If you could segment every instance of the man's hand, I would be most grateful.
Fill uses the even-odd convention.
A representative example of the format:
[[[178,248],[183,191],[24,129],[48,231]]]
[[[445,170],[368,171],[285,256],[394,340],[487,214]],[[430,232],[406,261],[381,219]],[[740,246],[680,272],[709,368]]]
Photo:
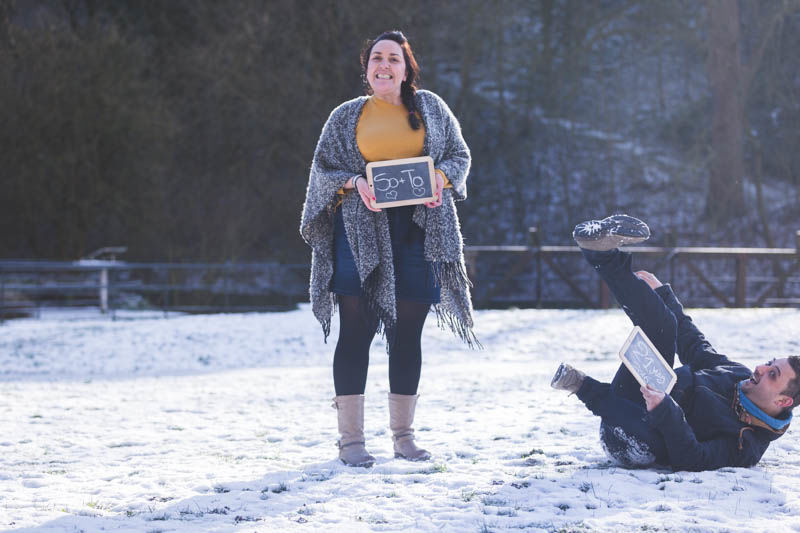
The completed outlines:
[[[646,408],[648,412],[649,412],[656,408],[663,400],[665,396],[664,392],[656,390],[649,385],[640,387],[640,390],[643,395],[646,404]]]
[[[645,271],[641,270],[634,273],[636,276],[646,282],[651,289],[655,289],[658,287],[662,286],[662,284],[652,273]]]

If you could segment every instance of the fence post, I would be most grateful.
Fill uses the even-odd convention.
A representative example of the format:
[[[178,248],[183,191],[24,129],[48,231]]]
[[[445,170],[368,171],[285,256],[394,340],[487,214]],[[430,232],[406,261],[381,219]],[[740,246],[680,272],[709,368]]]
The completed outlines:
[[[599,279],[599,304],[600,308],[605,309],[610,309],[610,291],[607,285],[603,279]]]
[[[540,249],[539,251],[540,243],[540,239],[537,227],[529,227],[529,247],[533,250],[535,261],[535,274],[536,278],[535,289],[535,304],[536,308],[541,308],[542,284],[541,274],[542,274]]]
[[[735,307],[746,307],[746,265],[747,257],[741,253],[736,256],[736,264],[737,268],[736,279]]]
[[[106,314],[108,310],[108,269],[105,267],[100,270],[100,281],[99,294],[101,313]]]
[[[4,289],[5,281],[5,277],[0,268],[0,324],[4,324],[5,310],[5,287]]]

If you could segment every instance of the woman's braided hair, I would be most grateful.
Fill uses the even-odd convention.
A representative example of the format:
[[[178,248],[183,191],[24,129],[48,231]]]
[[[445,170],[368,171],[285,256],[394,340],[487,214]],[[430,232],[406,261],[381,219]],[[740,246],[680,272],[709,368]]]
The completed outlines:
[[[367,94],[371,94],[372,90],[368,83],[366,75],[368,64],[372,49],[376,43],[382,40],[391,40],[397,43],[402,49],[406,67],[406,78],[401,85],[401,99],[404,106],[407,110],[409,123],[412,129],[418,130],[421,125],[415,98],[419,73],[419,68],[410,45],[403,33],[399,29],[382,33],[373,40],[366,42],[361,54],[362,76]]]

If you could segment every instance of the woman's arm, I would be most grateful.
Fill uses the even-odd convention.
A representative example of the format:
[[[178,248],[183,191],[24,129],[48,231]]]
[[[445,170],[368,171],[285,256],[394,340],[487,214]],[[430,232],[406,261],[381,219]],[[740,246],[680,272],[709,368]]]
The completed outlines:
[[[463,201],[467,196],[466,182],[471,164],[471,155],[462,135],[460,124],[446,103],[436,94],[426,91],[425,94],[437,117],[440,122],[437,126],[443,136],[442,140],[444,144],[441,157],[435,162],[436,168],[445,175],[452,188],[454,199]]]

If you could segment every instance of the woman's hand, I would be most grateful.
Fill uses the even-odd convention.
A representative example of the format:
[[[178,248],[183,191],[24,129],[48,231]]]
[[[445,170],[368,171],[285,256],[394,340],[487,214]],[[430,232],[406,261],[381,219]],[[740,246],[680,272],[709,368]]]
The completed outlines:
[[[357,192],[360,196],[364,204],[370,211],[377,212],[381,212],[382,210],[371,205],[371,201],[375,200],[366,178],[360,175],[353,178],[353,183]]]
[[[663,400],[665,396],[664,392],[656,390],[649,385],[640,387],[640,390],[644,398],[646,404],[646,408],[648,412],[649,412],[656,408]]]
[[[429,208],[434,208],[440,206],[442,203],[442,194],[444,186],[444,180],[440,172],[435,172],[436,188],[434,195],[434,201],[423,204]]]

